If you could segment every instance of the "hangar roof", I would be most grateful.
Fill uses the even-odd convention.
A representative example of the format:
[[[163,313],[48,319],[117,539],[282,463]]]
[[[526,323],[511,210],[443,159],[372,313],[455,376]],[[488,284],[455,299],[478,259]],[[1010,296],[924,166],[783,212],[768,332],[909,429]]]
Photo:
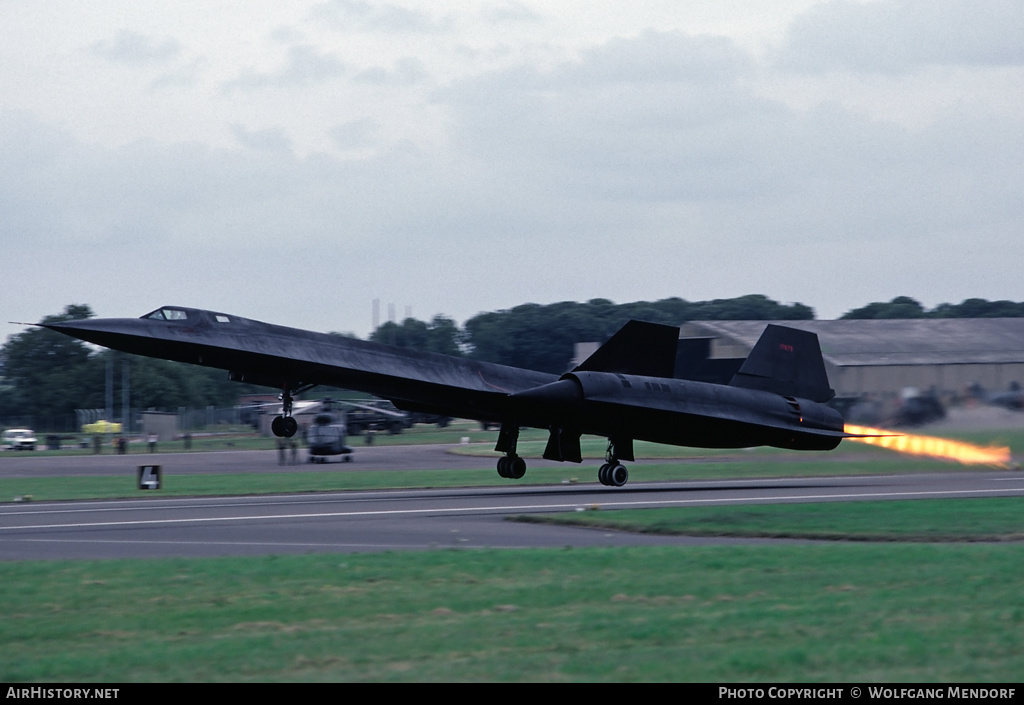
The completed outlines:
[[[681,337],[707,337],[726,338],[750,349],[770,322],[816,333],[827,362],[839,366],[1024,363],[1024,318],[978,318],[974,319],[897,319],[766,321],[692,321],[681,326]]]

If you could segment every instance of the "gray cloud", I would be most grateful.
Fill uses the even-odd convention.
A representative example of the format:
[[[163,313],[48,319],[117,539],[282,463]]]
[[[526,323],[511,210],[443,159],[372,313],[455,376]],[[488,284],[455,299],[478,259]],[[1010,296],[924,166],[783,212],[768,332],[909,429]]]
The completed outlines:
[[[446,30],[451,24],[450,19],[440,19],[430,14],[398,5],[387,3],[373,3],[356,0],[329,0],[313,8],[311,15],[316,20],[326,21],[338,30],[366,30],[391,33],[432,33]]]
[[[260,151],[276,151],[289,152],[292,148],[292,142],[281,127],[276,127],[257,130],[250,130],[239,124],[233,124],[230,128],[232,133],[243,147]]]
[[[262,72],[251,69],[244,70],[239,76],[222,84],[222,91],[229,92],[240,90],[254,90],[272,87],[282,87],[286,88],[305,87],[325,82],[345,75],[347,69],[343,62],[332,53],[323,52],[312,46],[303,44],[289,48],[285,61],[277,70],[270,72]]]
[[[714,237],[718,242],[845,242],[855,238],[889,238],[937,232],[953,227],[980,228],[997,212],[1023,216],[1021,203],[1005,185],[1021,183],[1024,167],[1007,156],[1006,144],[1016,144],[1017,123],[951,114],[938,124],[916,131],[870,118],[833,104],[802,111],[755,94],[747,79],[752,60],[733,46],[696,37],[647,35],[583,53],[581,60],[543,73],[527,67],[496,73],[447,88],[437,96],[453,108],[460,149],[482,163],[503,165],[501,174],[493,174],[507,200],[533,204],[557,227],[565,221],[550,211],[568,212],[581,202],[599,203],[589,213],[614,213],[619,223],[633,221],[638,231],[649,229],[649,209],[687,211],[691,222],[678,221],[680,232],[697,223],[695,237]],[[629,67],[649,80],[627,80],[630,72]],[[681,57],[679,67],[662,58],[671,55]],[[715,218],[728,225],[716,229]]]
[[[1024,65],[1024,4],[1016,0],[903,0],[865,3],[835,0],[811,8],[793,22],[789,29],[786,44],[777,57],[780,66],[810,72],[838,70],[898,73],[929,65]]]
[[[367,119],[350,121],[330,129],[329,134],[336,146],[344,151],[369,148],[373,143],[373,138],[377,131],[377,126],[374,121]]]
[[[388,69],[381,67],[376,67],[359,72],[354,77],[355,82],[378,85],[407,86],[424,82],[429,76],[422,63],[418,59],[407,57],[397,61],[393,69]]]
[[[489,161],[524,170],[523,179],[535,182],[550,177],[550,188],[600,194],[605,198],[639,201],[685,198],[720,197],[749,191],[765,171],[753,165],[771,155],[773,141],[781,130],[790,139],[792,115],[783,106],[753,96],[744,84],[753,61],[726,39],[647,33],[631,40],[619,39],[583,53],[579,61],[561,65],[552,71],[538,72],[528,67],[496,73],[453,86],[438,94],[440,100],[453,103],[465,148]],[[547,173],[524,173],[544,168]]]
[[[963,102],[944,95],[940,107],[901,126],[875,118],[853,99],[840,105],[809,99],[798,109],[774,92],[779,70],[727,38],[650,31],[575,50],[576,59],[551,62],[559,48],[508,53],[523,57],[521,65],[459,78],[422,98],[449,59],[416,53],[403,30],[385,54],[409,59],[358,78],[378,81],[372,88],[335,79],[356,76],[336,55],[311,43],[282,48],[280,33],[266,45],[283,54],[273,69],[248,69],[223,90],[260,89],[243,96],[203,92],[203,79],[231,74],[238,67],[212,53],[190,72],[189,90],[150,91],[153,115],[169,105],[188,115],[138,141],[102,132],[118,115],[32,112],[46,103],[9,81],[12,108],[0,113],[0,244],[33,268],[10,272],[7,303],[18,319],[58,312],[69,301],[88,301],[103,315],[128,315],[177,301],[321,330],[368,327],[371,297],[415,306],[415,316],[444,312],[464,320],[478,311],[530,302],[605,297],[620,301],[676,295],[699,299],[759,292],[836,314],[862,303],[911,293],[929,305],[974,296],[1012,299],[1020,284],[1014,254],[1024,213],[1018,185],[1024,180],[1024,126],[1011,98],[981,82]],[[822,16],[850,10],[852,25],[833,27],[837,59],[820,50],[822,68],[876,71],[862,48],[866,14],[920,8],[912,3],[875,3],[858,8],[830,2]],[[94,64],[96,87],[125,85],[123,66]],[[813,12],[794,25],[788,51],[806,50]],[[337,3],[326,7],[371,21],[379,6]],[[915,43],[915,25],[896,23],[889,29],[893,44]],[[923,76],[900,75],[920,95],[936,90]],[[138,106],[137,93],[114,92],[118,106]],[[889,56],[881,65],[921,65],[913,56]],[[216,147],[188,140],[222,138],[226,125],[229,141]],[[964,64],[970,77],[990,64]],[[964,62],[980,54],[963,42]],[[933,22],[950,22],[958,16],[940,12]],[[304,110],[277,110],[300,99]],[[871,75],[857,77],[871,90]]]
[[[574,85],[603,84],[617,82],[635,85],[667,82],[709,85],[734,82],[750,72],[754,65],[750,56],[739,48],[729,38],[706,35],[690,35],[649,30],[636,37],[620,37],[583,51],[578,63],[563,66],[559,72],[562,82]]]
[[[531,7],[521,2],[504,2],[496,5],[484,5],[479,11],[479,15],[486,21],[501,26],[511,23],[528,23],[533,24],[541,21],[542,15]]]
[[[97,42],[90,45],[89,50],[92,54],[109,61],[126,64],[137,64],[160,63],[173,59],[181,53],[181,44],[172,38],[158,39],[128,30],[120,30],[112,40]]]

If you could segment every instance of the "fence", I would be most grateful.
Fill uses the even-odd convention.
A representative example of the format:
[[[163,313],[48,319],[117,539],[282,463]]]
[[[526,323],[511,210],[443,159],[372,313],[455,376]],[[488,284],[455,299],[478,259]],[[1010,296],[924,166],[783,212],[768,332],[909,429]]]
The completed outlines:
[[[122,423],[122,414],[115,412],[112,419],[106,419],[106,412],[101,409],[89,409],[61,415],[23,415],[0,417],[0,428],[32,428],[36,433],[73,434],[81,433],[81,425],[103,419]],[[179,408],[176,413],[177,417],[177,427],[179,431],[196,431],[221,425],[237,425],[243,423],[243,409],[239,407],[215,407],[211,406],[204,409],[195,409]],[[142,428],[141,419],[142,411],[133,411],[131,422],[125,430],[129,432],[137,432]]]

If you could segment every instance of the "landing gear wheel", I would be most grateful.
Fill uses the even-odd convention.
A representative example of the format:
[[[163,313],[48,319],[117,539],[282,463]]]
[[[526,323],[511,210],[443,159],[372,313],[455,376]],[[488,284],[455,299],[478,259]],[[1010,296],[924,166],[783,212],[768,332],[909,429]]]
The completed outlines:
[[[497,460],[497,469],[499,476],[508,479],[520,479],[526,474],[526,463],[524,459],[518,456],[503,456]]]
[[[605,455],[606,462],[599,468],[598,478],[601,483],[606,486],[621,487],[627,483],[629,474],[627,468],[620,463],[620,456],[628,460],[634,460],[632,445],[632,440],[628,438],[609,437],[608,447]]]
[[[293,398],[286,384],[281,396],[282,404],[282,415],[275,417],[271,424],[271,430],[275,436],[290,438],[296,434],[298,427],[297,421],[291,416],[292,410]]]
[[[514,457],[509,464],[509,477],[512,479],[520,479],[526,474],[526,464],[524,459],[520,457]]]
[[[291,416],[282,418],[282,436],[290,438],[296,434],[298,427],[298,422]]]
[[[292,417],[283,417],[279,416],[274,418],[271,425],[271,429],[275,436],[291,438],[296,434],[298,427],[297,421]]]
[[[628,471],[626,467],[616,462],[603,464],[599,469],[598,478],[601,484],[607,486],[621,487],[627,483],[628,479]]]

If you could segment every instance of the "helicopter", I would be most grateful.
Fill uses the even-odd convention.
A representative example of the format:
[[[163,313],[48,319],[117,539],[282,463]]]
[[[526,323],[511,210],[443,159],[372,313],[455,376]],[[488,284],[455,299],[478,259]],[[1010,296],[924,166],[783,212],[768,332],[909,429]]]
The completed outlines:
[[[328,456],[338,455],[342,456],[342,462],[351,462],[353,450],[346,443],[346,415],[344,411],[335,409],[335,403],[330,399],[323,399],[321,410],[314,416],[305,433],[309,451],[309,463],[326,463]]]

